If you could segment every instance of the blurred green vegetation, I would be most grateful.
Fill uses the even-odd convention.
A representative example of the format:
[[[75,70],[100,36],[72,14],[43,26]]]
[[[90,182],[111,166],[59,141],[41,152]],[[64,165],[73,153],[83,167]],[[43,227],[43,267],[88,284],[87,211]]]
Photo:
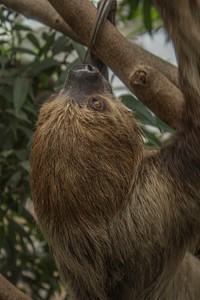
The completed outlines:
[[[158,30],[162,25],[163,24],[156,9],[152,6],[152,0],[122,0],[119,5],[118,10],[118,15],[120,20],[126,24],[129,20],[134,20],[134,28],[132,28],[132,34],[141,34],[141,32],[143,32],[147,31],[151,34],[153,30]]]
[[[84,56],[85,50],[83,46],[77,44],[61,34],[42,25],[38,27],[30,26],[21,15],[11,11],[0,5],[0,133],[0,273],[36,300],[43,299],[50,299],[56,293],[60,296],[61,289],[55,265],[47,245],[38,229],[32,216],[29,182],[29,153],[38,109],[40,105],[54,90],[62,87],[66,77],[67,71],[72,64],[78,64]],[[121,98],[124,103],[133,110],[144,131],[146,144],[153,147],[159,146],[166,141],[163,137],[172,130],[157,118],[130,94],[124,94]],[[161,25],[158,15],[151,5],[151,0],[145,1],[133,1],[123,0],[119,7],[118,16],[126,25],[127,20],[134,19],[138,20],[138,29],[151,31]]]

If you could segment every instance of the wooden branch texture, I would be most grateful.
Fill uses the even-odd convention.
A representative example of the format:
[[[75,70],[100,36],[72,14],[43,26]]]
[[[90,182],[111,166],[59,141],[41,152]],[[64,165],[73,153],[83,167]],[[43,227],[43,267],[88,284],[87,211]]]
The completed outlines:
[[[100,35],[95,47],[94,51],[100,59],[114,71],[114,72],[135,95],[160,118],[174,128],[181,122],[180,116],[184,102],[182,93],[179,88],[177,68],[168,63],[127,40],[119,32],[109,21],[107,21]],[[87,0],[35,0],[30,2],[29,0],[0,0],[1,3],[18,11],[27,16],[32,17],[62,32],[76,40],[81,42],[86,45],[89,45],[92,30],[94,25],[96,14],[96,8]],[[145,74],[145,83],[138,78],[138,74]]]
[[[0,0],[0,4],[4,4],[5,6],[14,10],[22,14],[27,17],[32,18],[41,22],[63,33],[74,40],[81,42],[81,40],[63,20],[47,0],[36,0],[32,1],[28,0]]]
[[[1,275],[0,276],[0,300],[31,300],[31,298],[30,298],[23,293],[19,290],[7,280]]]

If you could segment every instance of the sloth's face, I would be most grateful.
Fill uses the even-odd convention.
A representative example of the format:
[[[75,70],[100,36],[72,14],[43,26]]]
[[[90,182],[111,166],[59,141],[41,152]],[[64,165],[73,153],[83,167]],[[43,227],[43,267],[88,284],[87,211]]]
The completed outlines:
[[[109,108],[108,101],[106,101],[105,96],[113,100],[114,98],[112,94],[112,89],[108,82],[102,75],[97,68],[92,65],[86,64],[82,64],[84,65],[79,65],[69,70],[68,77],[64,86],[60,93],[60,96],[64,95],[68,98],[69,102],[71,102],[76,105],[80,108],[87,110],[99,112],[106,112]]]
[[[52,95],[47,102],[47,105],[45,105],[45,110],[47,106],[50,110],[52,106],[57,107],[64,106],[64,109],[62,110],[63,114],[68,110],[65,120],[69,119],[73,119],[73,126],[77,119],[88,120],[88,118],[97,120],[101,123],[100,119],[105,119],[105,116],[108,117],[108,113],[110,113],[114,110],[119,106],[124,109],[127,110],[112,94],[112,89],[109,83],[99,71],[96,67],[88,64],[84,64],[75,67],[69,70],[67,79],[65,84],[62,90],[58,93]],[[116,117],[120,112],[115,111]],[[86,115],[83,118],[82,114]]]
[[[108,82],[99,71],[96,67],[88,64],[84,64],[75,67],[69,70],[68,77],[62,90],[58,94],[53,94],[40,110],[37,127],[44,132],[53,133],[57,130],[56,139],[63,132],[66,134],[65,141],[73,135],[73,143],[77,137],[85,136],[86,132],[92,132],[89,136],[84,139],[86,140],[92,136],[96,138],[103,134],[113,136],[113,134],[119,134],[118,141],[123,140],[124,136],[129,136],[132,141],[132,135],[139,134],[139,130],[132,113],[117,99],[113,96],[111,87]]]
[[[87,64],[83,64],[75,67],[69,70],[68,77],[64,87],[60,94],[66,94],[72,98],[81,106],[87,105],[95,110],[104,111],[105,107],[101,106],[101,101],[96,100],[96,106],[94,101],[88,101],[89,97],[91,99],[97,95],[103,95],[108,94],[112,99],[112,89],[108,82],[102,75],[97,68],[91,65]]]

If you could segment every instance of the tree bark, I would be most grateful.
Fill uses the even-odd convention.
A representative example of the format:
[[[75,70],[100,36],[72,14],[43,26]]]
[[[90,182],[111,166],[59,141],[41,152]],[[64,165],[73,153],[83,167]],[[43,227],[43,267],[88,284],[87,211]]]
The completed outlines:
[[[18,289],[7,280],[1,275],[0,276],[0,300],[31,300],[31,298],[27,296]]]
[[[32,1],[28,0],[0,0],[0,4],[4,4],[5,6],[14,10],[26,16],[41,22],[61,32],[74,40],[78,42],[82,42],[81,40],[64,21],[47,0],[36,0]]]

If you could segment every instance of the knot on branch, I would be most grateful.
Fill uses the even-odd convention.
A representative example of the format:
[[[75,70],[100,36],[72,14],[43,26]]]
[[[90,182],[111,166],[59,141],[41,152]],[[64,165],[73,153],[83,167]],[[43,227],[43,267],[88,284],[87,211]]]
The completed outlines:
[[[135,85],[146,85],[147,83],[147,77],[148,73],[143,69],[140,69],[135,72],[134,73],[131,77],[130,83],[132,85],[130,86]]]
[[[179,126],[177,125],[182,123],[182,111],[184,102],[182,92],[171,82],[162,74],[158,70],[148,66],[139,65],[135,67],[130,76],[130,80],[129,82],[132,90],[135,96],[140,100],[151,110],[165,122],[175,129]]]

